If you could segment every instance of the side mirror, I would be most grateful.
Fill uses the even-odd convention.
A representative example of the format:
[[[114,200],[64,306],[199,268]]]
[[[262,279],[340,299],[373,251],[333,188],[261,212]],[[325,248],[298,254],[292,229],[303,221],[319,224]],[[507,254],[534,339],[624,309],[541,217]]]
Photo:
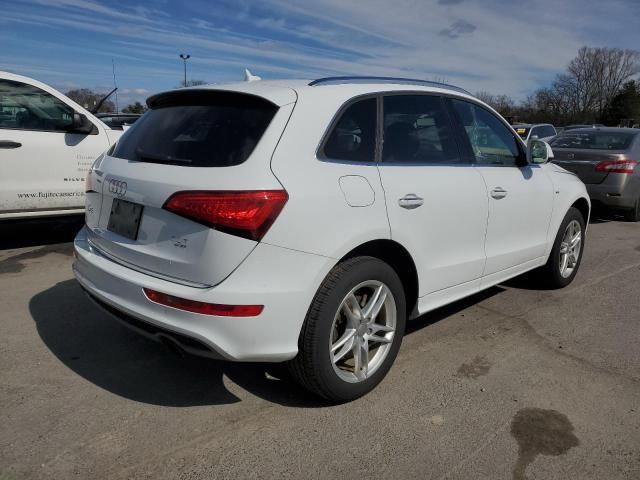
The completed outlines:
[[[73,119],[68,131],[71,133],[89,134],[92,133],[95,127],[93,123],[83,114],[74,111],[73,115]]]
[[[539,140],[530,140],[527,145],[527,160],[529,164],[543,164],[554,158],[553,152],[549,144],[543,141]]]

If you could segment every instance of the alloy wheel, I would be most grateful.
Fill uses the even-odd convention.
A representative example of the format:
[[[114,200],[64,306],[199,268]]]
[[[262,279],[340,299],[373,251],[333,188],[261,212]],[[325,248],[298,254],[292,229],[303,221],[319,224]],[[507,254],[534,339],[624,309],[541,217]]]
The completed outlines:
[[[559,267],[561,276],[564,278],[569,278],[577,267],[580,256],[582,245],[582,229],[580,223],[573,219],[566,227],[560,246],[560,262]]]
[[[329,344],[330,357],[334,370],[342,380],[352,383],[364,381],[376,372],[383,363],[389,352],[395,335],[397,315],[395,299],[390,289],[382,282],[372,280],[361,283],[352,289],[343,299],[334,317]]]

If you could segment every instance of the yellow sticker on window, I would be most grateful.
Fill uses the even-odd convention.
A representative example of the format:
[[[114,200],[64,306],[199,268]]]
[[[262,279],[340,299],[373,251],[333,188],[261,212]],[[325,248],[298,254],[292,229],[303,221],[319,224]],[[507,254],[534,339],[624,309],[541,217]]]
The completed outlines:
[[[520,134],[527,132],[525,131],[527,130],[523,128],[519,128],[518,130],[517,128],[517,133]]]

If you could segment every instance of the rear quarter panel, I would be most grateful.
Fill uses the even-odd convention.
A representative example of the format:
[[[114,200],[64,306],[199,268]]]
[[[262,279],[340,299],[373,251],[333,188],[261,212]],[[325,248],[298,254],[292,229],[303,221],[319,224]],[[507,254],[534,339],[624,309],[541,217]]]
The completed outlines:
[[[317,158],[316,151],[334,116],[350,95],[332,95],[332,87],[317,87],[301,92],[289,122],[273,156],[271,166],[275,175],[288,192],[289,201],[263,240],[266,243],[334,258],[340,258],[357,246],[370,240],[391,238],[386,211],[384,194],[376,165],[344,162],[323,161]],[[369,184],[373,192],[373,200],[368,206],[350,206],[340,185],[340,178],[349,175],[362,176]]]

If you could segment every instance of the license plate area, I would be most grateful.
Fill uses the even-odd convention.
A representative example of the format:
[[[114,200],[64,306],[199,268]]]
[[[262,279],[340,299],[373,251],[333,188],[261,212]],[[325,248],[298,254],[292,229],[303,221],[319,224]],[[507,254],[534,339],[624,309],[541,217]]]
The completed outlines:
[[[132,240],[136,240],[140,224],[143,206],[135,203],[120,199],[114,198],[112,204],[107,229],[112,232]]]

